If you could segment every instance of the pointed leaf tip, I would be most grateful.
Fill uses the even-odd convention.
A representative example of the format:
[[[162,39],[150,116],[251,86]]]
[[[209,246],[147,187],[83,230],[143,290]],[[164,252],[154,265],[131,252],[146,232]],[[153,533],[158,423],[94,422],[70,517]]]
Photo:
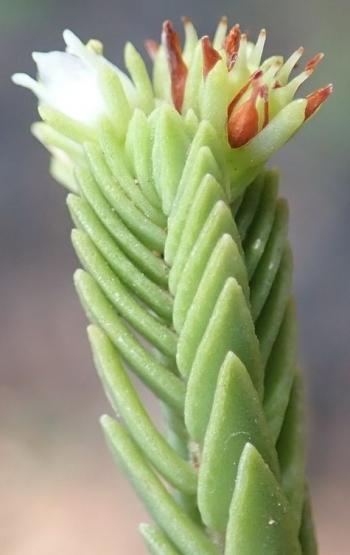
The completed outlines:
[[[313,71],[316,67],[324,58],[324,53],[322,52],[320,52],[318,53],[308,61],[305,67],[305,71]]]
[[[328,86],[319,89],[315,91],[306,97],[307,101],[305,112],[305,121],[312,116],[328,98],[332,94],[333,90],[333,85],[329,84]]]
[[[203,63],[203,76],[206,77],[211,70],[215,65],[221,58],[219,52],[213,47],[211,42],[208,36],[204,36],[201,40],[202,41]]]
[[[158,42],[152,39],[147,39],[144,41],[144,45],[147,52],[151,60],[154,61],[160,46]]]
[[[188,25],[192,25],[193,24],[191,19],[187,16],[182,16],[182,22],[184,26]]]
[[[234,65],[238,56],[241,38],[241,34],[240,25],[236,23],[231,29],[226,39],[225,46],[228,58],[228,68],[230,71]]]
[[[171,80],[171,90],[173,102],[176,109],[180,112],[182,108],[186,81],[188,70],[182,56],[182,52],[179,37],[175,30],[171,20],[166,20],[163,24],[162,41],[166,50]]]

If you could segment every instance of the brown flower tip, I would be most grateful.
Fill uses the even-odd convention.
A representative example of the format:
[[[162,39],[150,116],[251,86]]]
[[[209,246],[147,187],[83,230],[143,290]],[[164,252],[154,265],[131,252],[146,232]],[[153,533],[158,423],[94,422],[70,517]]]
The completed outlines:
[[[306,63],[305,70],[308,71],[313,71],[316,67],[324,58],[324,53],[321,52],[317,54]]]
[[[175,107],[180,113],[182,108],[186,81],[188,72],[187,67],[183,60],[179,37],[174,28],[172,23],[168,20],[164,22],[163,27],[162,39],[167,55],[171,80],[171,89],[172,99]]]
[[[319,108],[328,98],[332,94],[333,90],[333,85],[329,83],[329,85],[323,88],[317,90],[312,93],[306,97],[307,101],[305,112],[305,120],[312,116]]]
[[[148,54],[152,61],[154,61],[160,46],[155,40],[151,39],[147,39],[144,43],[146,50]]]
[[[225,46],[226,51],[228,59],[228,69],[231,70],[235,63],[238,55],[241,37],[241,33],[239,24],[235,24],[231,29],[226,39]]]
[[[221,57],[217,50],[213,47],[211,42],[208,36],[204,36],[201,40],[202,44],[203,60],[203,74],[204,78],[205,78],[218,61],[222,58]]]
[[[229,105],[228,108],[228,117],[230,118],[231,115],[234,109],[244,94],[246,93],[250,86],[252,82],[259,79],[263,76],[263,71],[261,70],[257,70],[252,74],[247,82],[241,89],[233,99]]]
[[[263,94],[262,88],[257,80],[252,81],[252,92],[250,98],[244,102],[235,110],[231,108],[231,112],[228,118],[228,137],[229,143],[232,148],[238,148],[244,145],[258,133],[259,129],[259,114],[256,106],[256,102],[259,96]]]

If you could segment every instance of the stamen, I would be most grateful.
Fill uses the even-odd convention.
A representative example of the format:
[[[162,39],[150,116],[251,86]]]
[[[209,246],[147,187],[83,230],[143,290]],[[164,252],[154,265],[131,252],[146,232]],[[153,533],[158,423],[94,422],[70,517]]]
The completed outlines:
[[[305,120],[312,116],[319,108],[328,98],[332,94],[333,90],[333,85],[329,83],[329,85],[323,88],[317,90],[312,93],[306,97],[307,101],[305,112]]]
[[[173,102],[176,109],[180,112],[182,108],[186,81],[188,72],[187,67],[183,60],[182,55],[179,37],[174,28],[171,22],[168,19],[163,25],[162,41],[166,50],[170,72],[171,82],[171,90]]]
[[[231,70],[235,63],[238,55],[240,44],[241,37],[241,33],[239,24],[232,27],[226,39],[225,46],[228,58],[228,70]]]
[[[91,39],[87,42],[86,47],[96,54],[101,55],[102,57],[103,53],[104,47],[102,42],[100,40],[96,39]]]
[[[221,58],[220,54],[217,51],[212,45],[210,40],[208,36],[204,36],[202,39],[203,63],[203,73],[204,79],[215,65]]]

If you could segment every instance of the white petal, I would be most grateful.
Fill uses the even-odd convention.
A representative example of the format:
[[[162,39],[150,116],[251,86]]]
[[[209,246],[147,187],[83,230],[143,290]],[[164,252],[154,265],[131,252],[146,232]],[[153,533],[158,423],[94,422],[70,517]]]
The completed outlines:
[[[37,65],[38,71],[38,81],[41,89],[34,90],[36,94],[38,90],[40,99],[54,108],[75,119],[90,124],[94,122],[104,111],[104,102],[98,86],[96,72],[85,65],[81,59],[68,53],[55,51],[47,53],[33,53],[33,58]]]
[[[32,91],[38,98],[42,98],[45,94],[45,89],[42,84],[38,82],[34,79],[28,75],[24,73],[14,73],[11,78],[13,82],[17,85],[24,87]]]
[[[58,52],[46,53],[48,54],[35,53],[35,60],[38,65],[38,82],[25,73],[17,73],[12,76],[12,81],[16,84],[32,90],[41,102],[47,104],[66,115],[72,118],[87,124],[93,124],[105,110],[104,102],[98,86],[96,73],[88,70],[75,58],[68,54]]]
[[[70,30],[66,29],[63,33],[63,37],[67,47],[67,52],[73,54],[83,60],[88,65],[97,70],[103,64],[108,64],[108,66],[114,69],[120,78],[124,91],[131,102],[136,102],[136,93],[135,86],[127,75],[121,70],[101,55],[96,54],[86,47],[78,37]]]
[[[86,47],[80,39],[70,30],[66,29],[63,33],[63,38],[66,44],[66,51],[71,54],[81,59],[86,64],[92,68],[96,69],[99,65],[103,59],[103,57],[95,53]]]
[[[34,52],[32,56],[37,66],[38,72],[37,82],[26,74],[14,74],[13,81],[17,84],[31,89],[42,103],[46,104],[72,118],[87,124],[94,124],[107,109],[98,82],[98,76],[101,65],[107,64],[114,69],[120,78],[125,92],[131,104],[136,102],[136,96],[135,87],[127,75],[113,65],[102,56],[87,48],[77,36],[69,30],[65,30],[63,34],[66,45],[66,52],[54,51],[47,53]]]

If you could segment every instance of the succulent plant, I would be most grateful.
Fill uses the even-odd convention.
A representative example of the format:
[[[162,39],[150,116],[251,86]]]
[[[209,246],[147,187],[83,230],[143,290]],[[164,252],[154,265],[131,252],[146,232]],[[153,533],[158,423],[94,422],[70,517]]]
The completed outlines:
[[[51,153],[51,173],[70,191],[67,201],[74,225],[72,242],[82,266],[74,275],[76,288],[91,325],[87,328],[96,367],[117,419],[104,415],[101,420],[108,444],[148,508],[155,524],[139,527],[150,552],[156,555],[314,555],[317,551],[305,478],[302,384],[297,365],[295,309],[291,296],[292,258],[287,236],[288,212],[287,202],[278,195],[278,173],[265,168],[270,158],[309,119],[332,92],[331,85],[295,100],[296,92],[322,59],[322,53],[311,59],[297,76],[289,78],[304,51],[300,47],[285,61],[278,55],[262,61],[266,33],[263,29],[253,44],[236,24],[228,31],[226,18],[221,19],[212,41],[208,36],[199,39],[192,23],[184,18],[185,41],[183,49],[171,21],[164,22],[161,44],[147,40],[146,47],[153,61],[153,75],[151,79],[142,58],[129,42],[125,47],[125,63],[129,76],[105,59],[101,42],[91,39],[85,46],[71,31],[65,31],[66,52],[33,53],[38,69],[38,80],[17,73],[12,80],[31,89],[38,96],[41,121],[33,125],[33,133]],[[162,404],[165,434],[152,421],[130,374],[135,374]]]

